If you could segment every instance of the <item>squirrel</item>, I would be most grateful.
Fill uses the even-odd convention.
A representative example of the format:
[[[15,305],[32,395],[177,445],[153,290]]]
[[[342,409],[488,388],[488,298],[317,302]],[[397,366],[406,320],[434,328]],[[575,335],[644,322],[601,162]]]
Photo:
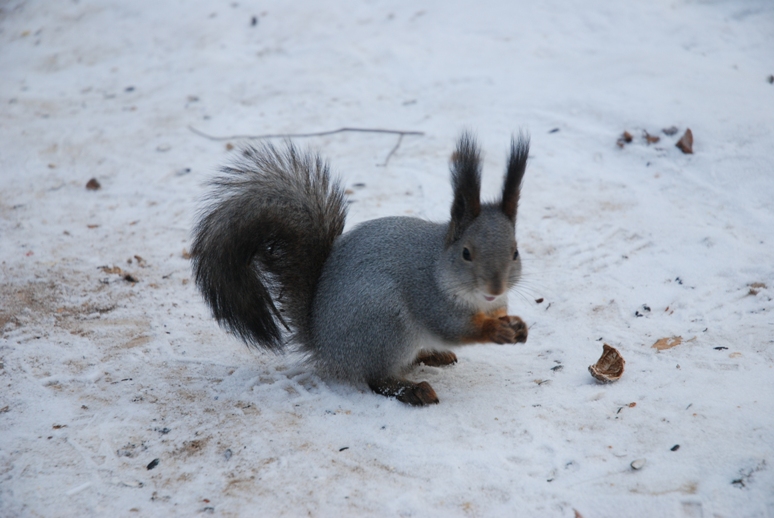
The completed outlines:
[[[521,266],[515,231],[520,190],[529,152],[529,137],[512,138],[501,199],[492,203],[480,202],[481,172],[480,150],[473,136],[465,131],[459,139],[450,164],[454,198],[449,223],[435,223],[412,217],[386,217],[367,221],[343,234],[347,208],[342,184],[331,177],[328,164],[318,154],[300,151],[289,141],[281,149],[269,143],[244,148],[239,159],[211,181],[212,189],[194,227],[191,256],[195,281],[219,324],[249,345],[279,352],[294,344],[322,375],[356,384],[367,384],[373,392],[416,406],[439,403],[438,395],[426,381],[416,383],[404,377],[414,365],[442,366],[457,363],[457,356],[448,347],[464,344],[492,342],[500,344],[526,342],[529,329],[520,317],[507,315],[507,293],[520,280]]]

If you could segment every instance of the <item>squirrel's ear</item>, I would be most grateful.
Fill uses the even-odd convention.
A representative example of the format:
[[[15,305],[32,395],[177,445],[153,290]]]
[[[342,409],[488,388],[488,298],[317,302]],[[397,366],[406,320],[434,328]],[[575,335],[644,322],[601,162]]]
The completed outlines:
[[[454,198],[451,209],[451,220],[447,237],[447,243],[452,243],[459,239],[463,232],[480,213],[481,208],[480,199],[481,176],[480,165],[480,152],[473,136],[465,131],[459,139],[456,149],[452,156],[451,161],[452,184],[454,193]]]
[[[529,150],[529,136],[525,136],[520,131],[518,139],[512,137],[507,169],[503,189],[501,208],[502,211],[510,220],[515,222],[518,205],[520,189],[523,176],[525,171]]]

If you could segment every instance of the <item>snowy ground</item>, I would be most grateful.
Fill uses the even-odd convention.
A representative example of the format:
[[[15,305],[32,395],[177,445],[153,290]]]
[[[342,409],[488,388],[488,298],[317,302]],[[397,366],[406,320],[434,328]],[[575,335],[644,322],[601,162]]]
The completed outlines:
[[[774,83],[774,5],[768,0],[713,1],[585,2],[368,2],[42,1],[1,0],[0,13],[0,516],[191,516],[201,512],[225,516],[607,516],[774,517]],[[189,279],[189,232],[204,180],[228,159],[227,143],[195,135],[189,125],[214,136],[321,131],[350,126],[422,131],[424,136],[406,136],[385,165],[396,136],[354,132],[298,141],[321,150],[353,193],[348,227],[374,217],[405,214],[443,221],[450,205],[447,163],[456,136],[463,127],[475,129],[485,149],[485,193],[497,192],[510,133],[522,127],[532,133],[532,154],[522,195],[517,235],[526,269],[524,283],[511,296],[511,310],[531,325],[528,344],[513,346],[482,345],[459,349],[460,363],[452,368],[419,368],[412,378],[431,382],[442,403],[418,410],[353,387],[329,383],[299,367],[295,357],[253,352],[216,327]],[[627,360],[626,373],[615,385],[597,385],[586,369],[602,352],[602,342],[616,346]],[[693,130],[695,155],[685,155],[673,145],[687,127]],[[680,336],[683,343],[662,352],[652,347],[657,340]],[[615,141],[625,129],[635,138],[621,150]],[[660,131],[674,124],[681,132],[671,138]],[[91,177],[101,182],[100,191],[84,188]],[[648,146],[642,131],[662,137]]]

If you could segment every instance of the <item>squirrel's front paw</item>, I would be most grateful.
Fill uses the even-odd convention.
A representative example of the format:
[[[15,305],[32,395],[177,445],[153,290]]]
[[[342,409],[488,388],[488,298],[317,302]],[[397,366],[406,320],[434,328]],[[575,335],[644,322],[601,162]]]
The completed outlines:
[[[517,343],[522,343],[527,341],[528,330],[526,325],[520,317],[514,316],[502,316],[497,319],[497,325],[493,327],[492,332],[490,337],[492,342],[500,344]]]
[[[528,328],[524,321],[519,316],[503,316],[498,319],[506,323],[513,333],[513,340],[506,343],[525,343],[528,335]]]

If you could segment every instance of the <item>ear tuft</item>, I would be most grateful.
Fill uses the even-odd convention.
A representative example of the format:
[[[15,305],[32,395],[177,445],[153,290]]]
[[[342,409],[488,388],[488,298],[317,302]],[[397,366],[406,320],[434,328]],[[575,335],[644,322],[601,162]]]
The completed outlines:
[[[530,140],[529,136],[520,132],[517,138],[512,137],[507,169],[504,182],[501,206],[501,210],[509,219],[515,223],[518,206],[521,183],[525,172],[529,151]]]
[[[447,243],[450,244],[458,240],[464,231],[480,213],[481,208],[480,199],[481,177],[480,152],[474,137],[467,130],[460,137],[455,151],[452,156],[451,162],[452,183],[454,194],[454,198],[451,209],[451,220],[447,237]]]

